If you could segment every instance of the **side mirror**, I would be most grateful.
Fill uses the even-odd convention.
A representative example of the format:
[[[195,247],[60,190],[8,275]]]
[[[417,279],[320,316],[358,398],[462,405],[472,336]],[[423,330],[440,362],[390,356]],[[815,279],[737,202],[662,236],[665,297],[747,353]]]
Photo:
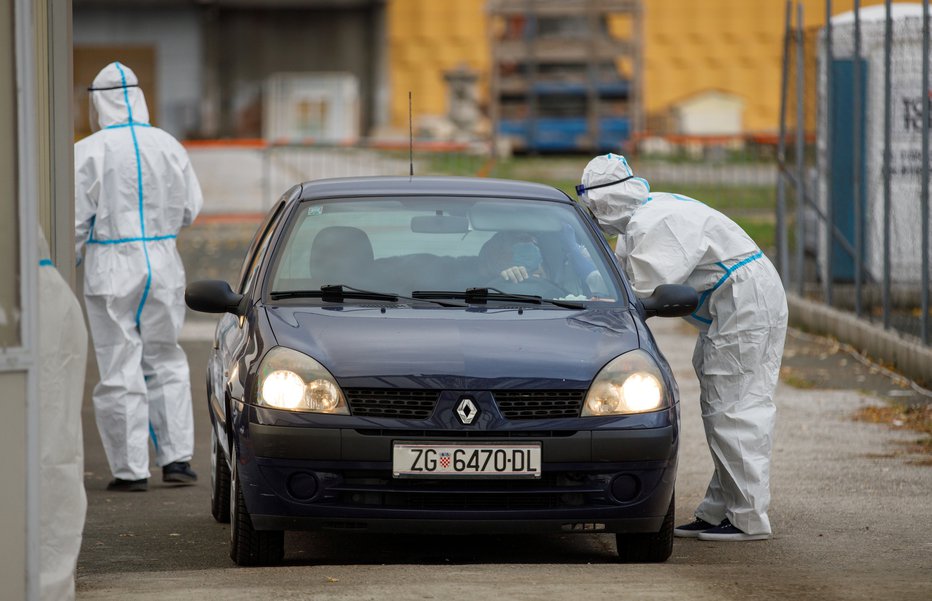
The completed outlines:
[[[684,317],[689,315],[697,309],[699,300],[697,291],[691,287],[682,285],[665,284],[657,287],[650,297],[646,298],[641,301],[647,318],[655,316],[664,317]]]
[[[245,315],[245,297],[232,291],[231,287],[226,281],[218,280],[205,280],[194,282],[187,286],[185,293],[185,302],[191,310],[207,313],[230,313],[240,316]]]

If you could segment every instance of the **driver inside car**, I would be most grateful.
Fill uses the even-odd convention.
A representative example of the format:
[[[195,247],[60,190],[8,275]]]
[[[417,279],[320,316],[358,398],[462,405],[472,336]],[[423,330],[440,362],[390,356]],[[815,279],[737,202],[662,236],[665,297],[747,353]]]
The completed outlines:
[[[508,282],[519,283],[532,278],[553,279],[546,271],[540,241],[528,233],[508,232],[499,232],[486,243],[480,255],[486,255],[485,263],[491,272]],[[604,292],[604,282],[601,275],[595,268],[584,247],[578,244],[572,227],[565,223],[559,233],[559,251],[567,268],[576,276],[585,294],[599,296]]]
[[[530,234],[518,232],[498,232],[484,244],[480,252],[480,257],[487,272],[494,277],[499,277],[509,282],[519,283],[532,278],[547,278],[543,263],[543,256],[538,241]]]

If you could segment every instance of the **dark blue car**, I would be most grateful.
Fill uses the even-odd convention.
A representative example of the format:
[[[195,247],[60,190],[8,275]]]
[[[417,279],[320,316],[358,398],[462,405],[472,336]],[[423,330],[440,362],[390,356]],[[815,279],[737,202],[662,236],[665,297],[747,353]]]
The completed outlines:
[[[593,220],[581,207],[555,188],[522,182],[464,178],[355,178],[310,182],[291,188],[271,210],[252,241],[235,293],[225,281],[203,281],[190,284],[185,297],[191,309],[222,314],[206,373],[212,429],[212,514],[219,522],[231,521],[231,557],[240,565],[275,564],[283,559],[284,531],[308,529],[449,533],[490,532],[616,533],[619,556],[626,561],[662,562],[671,554],[679,424],[678,395],[673,375],[644,321],[651,315],[680,316],[696,308],[695,290],[665,285],[643,302],[636,299]]]

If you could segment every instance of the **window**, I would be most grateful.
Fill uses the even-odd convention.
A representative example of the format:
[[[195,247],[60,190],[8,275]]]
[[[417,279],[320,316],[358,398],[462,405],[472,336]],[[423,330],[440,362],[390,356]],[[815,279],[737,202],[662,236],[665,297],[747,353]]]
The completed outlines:
[[[506,292],[538,295],[550,299],[615,302],[621,298],[614,271],[606,263],[596,241],[572,205],[553,202],[488,198],[417,197],[380,199],[348,199],[306,202],[299,207],[273,271],[271,291],[316,290],[322,285],[339,284],[362,289],[408,295],[415,291],[463,291],[472,287],[493,287]],[[523,282],[512,282],[502,274],[516,269],[526,276]]]

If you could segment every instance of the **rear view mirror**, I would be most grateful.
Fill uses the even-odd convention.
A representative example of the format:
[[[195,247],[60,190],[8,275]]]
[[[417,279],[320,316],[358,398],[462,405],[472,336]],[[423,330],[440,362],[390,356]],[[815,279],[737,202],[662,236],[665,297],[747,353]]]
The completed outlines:
[[[411,219],[411,231],[415,233],[448,234],[466,234],[469,230],[469,223],[467,217],[452,215],[427,215],[425,216],[416,216]]]
[[[684,317],[693,313],[698,308],[698,293],[694,288],[682,285],[665,284],[657,287],[650,297],[646,298],[641,301],[645,314],[647,318],[655,316],[664,317]]]
[[[230,313],[241,316],[245,313],[245,296],[234,293],[226,281],[218,280],[204,280],[194,282],[187,286],[185,293],[185,302],[191,310],[207,313]]]

